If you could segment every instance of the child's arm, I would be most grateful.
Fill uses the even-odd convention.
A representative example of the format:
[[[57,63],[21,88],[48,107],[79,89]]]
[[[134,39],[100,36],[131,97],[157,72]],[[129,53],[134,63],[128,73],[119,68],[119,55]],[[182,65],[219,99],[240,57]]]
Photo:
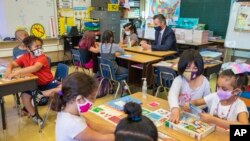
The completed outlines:
[[[204,99],[205,98],[201,98],[201,99],[192,100],[190,103],[196,106],[199,106],[207,104],[206,103]],[[190,111],[189,104],[188,102],[184,104],[182,108],[183,108],[184,111]]]
[[[215,117],[209,114],[205,113],[201,113],[200,116],[201,121],[205,121],[204,122],[216,124],[216,125],[226,129],[229,129],[230,125],[241,124],[248,124],[248,117],[247,112],[241,112],[240,114],[239,112],[237,119],[239,120],[237,121],[230,121],[221,119],[217,117]]]
[[[170,120],[171,121],[175,123],[178,123],[179,121],[179,114],[180,112],[178,100],[181,88],[182,80],[182,78],[180,77],[176,77],[178,78],[175,78],[169,91],[168,100],[168,101],[170,108],[171,111]]]
[[[90,52],[95,53],[99,53],[99,46],[94,46],[96,47],[91,46],[89,49]]]
[[[92,129],[88,127],[87,126],[84,130],[77,135],[75,137],[76,140],[82,140],[97,141],[114,141],[114,133],[110,134],[102,134],[98,132],[97,132]],[[103,127],[102,129],[104,129]]]
[[[12,78],[18,75],[32,73],[39,71],[43,66],[43,64],[39,62],[36,62],[34,65],[24,68],[18,70],[9,75],[9,78]]]
[[[19,65],[14,61],[12,62],[8,65],[5,73],[4,74],[4,78],[12,78],[10,76],[12,72],[13,69],[17,67],[19,67]]]

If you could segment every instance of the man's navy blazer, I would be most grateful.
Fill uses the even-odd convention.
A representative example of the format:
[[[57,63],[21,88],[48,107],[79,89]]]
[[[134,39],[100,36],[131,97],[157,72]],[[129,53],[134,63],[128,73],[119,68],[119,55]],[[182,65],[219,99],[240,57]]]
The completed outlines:
[[[161,43],[160,45],[157,45],[157,43],[159,36],[160,31],[155,31],[155,39],[154,43],[153,43],[151,48],[153,49],[151,50],[158,51],[169,51],[167,50],[177,51],[176,43],[176,39],[174,31],[171,28],[167,27],[166,27],[164,31],[162,36]]]

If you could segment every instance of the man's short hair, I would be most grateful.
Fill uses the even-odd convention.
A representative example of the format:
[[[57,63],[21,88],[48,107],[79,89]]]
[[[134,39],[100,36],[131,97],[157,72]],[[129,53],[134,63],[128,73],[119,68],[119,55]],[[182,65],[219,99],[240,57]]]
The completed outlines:
[[[160,14],[156,15],[153,17],[154,20],[157,19],[162,22],[166,25],[166,19],[164,15]]]
[[[15,31],[15,38],[18,39],[19,33],[24,32],[26,32],[24,33],[28,35],[28,32],[25,30],[23,29],[19,29]]]

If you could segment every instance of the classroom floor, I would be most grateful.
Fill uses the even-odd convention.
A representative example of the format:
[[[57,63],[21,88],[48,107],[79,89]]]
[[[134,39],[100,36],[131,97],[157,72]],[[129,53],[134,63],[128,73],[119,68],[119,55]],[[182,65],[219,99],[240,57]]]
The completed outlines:
[[[3,132],[2,127],[2,121],[0,124],[0,141],[15,141],[19,140],[28,141],[54,141],[55,139],[55,128],[56,112],[52,111],[49,114],[48,119],[42,131],[40,132],[37,124],[33,123],[32,119],[27,117],[27,116],[22,117],[18,116],[17,111],[15,107],[14,97],[12,95],[4,97],[5,102],[5,106],[7,123],[7,130]],[[96,105],[99,105],[109,100],[113,100],[113,95],[108,95],[104,97],[96,100]],[[39,108],[39,112],[41,116],[44,116],[46,112],[47,108],[47,106],[40,106]],[[210,81],[210,84],[212,89],[214,92],[216,79],[212,78]],[[140,91],[140,88],[132,87],[132,92]],[[162,93],[161,93],[159,97],[166,99],[166,94]],[[70,72],[74,71],[74,67],[70,67]],[[55,67],[52,67],[53,71],[55,70]]]

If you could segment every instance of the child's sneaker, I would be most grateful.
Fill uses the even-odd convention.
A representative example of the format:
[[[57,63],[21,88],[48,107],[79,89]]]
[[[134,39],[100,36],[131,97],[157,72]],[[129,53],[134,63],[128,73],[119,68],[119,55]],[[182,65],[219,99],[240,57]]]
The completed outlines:
[[[36,115],[32,117],[33,121],[39,125],[39,127],[42,127],[44,122],[44,121],[41,117],[37,117]]]

